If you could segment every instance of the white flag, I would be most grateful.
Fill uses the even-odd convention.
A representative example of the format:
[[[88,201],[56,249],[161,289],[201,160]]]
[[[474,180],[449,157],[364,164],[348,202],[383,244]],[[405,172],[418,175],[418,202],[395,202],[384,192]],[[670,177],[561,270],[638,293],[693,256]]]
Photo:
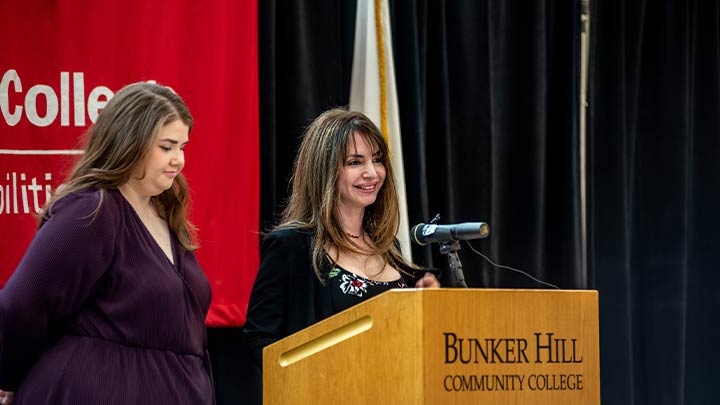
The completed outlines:
[[[407,206],[398,104],[394,68],[390,20],[387,0],[358,0],[351,89],[350,94],[350,110],[363,112],[380,128],[388,141],[390,148],[392,165],[394,169],[400,210],[400,227],[397,237],[400,242],[403,255],[407,260],[411,260]]]

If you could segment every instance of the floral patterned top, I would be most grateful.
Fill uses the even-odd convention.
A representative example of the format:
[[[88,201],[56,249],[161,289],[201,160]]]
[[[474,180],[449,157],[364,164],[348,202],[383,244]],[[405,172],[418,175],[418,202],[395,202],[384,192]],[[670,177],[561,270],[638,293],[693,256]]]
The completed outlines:
[[[334,314],[347,309],[369,298],[394,288],[406,288],[407,286],[402,277],[393,281],[377,281],[364,278],[336,265],[335,264],[329,274],[329,286],[331,290]]]

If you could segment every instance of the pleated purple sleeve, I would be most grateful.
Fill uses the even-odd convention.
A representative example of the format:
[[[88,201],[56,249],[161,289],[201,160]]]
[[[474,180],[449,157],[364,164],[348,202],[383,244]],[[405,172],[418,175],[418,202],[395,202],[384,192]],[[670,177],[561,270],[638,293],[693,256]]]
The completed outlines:
[[[115,202],[101,191],[94,190],[70,195],[57,202],[51,211],[51,217],[38,231],[17,268],[0,293],[0,389],[14,391],[18,386],[46,344],[52,325],[59,323],[79,309],[88,298],[96,282],[113,261],[114,247],[118,227]]]

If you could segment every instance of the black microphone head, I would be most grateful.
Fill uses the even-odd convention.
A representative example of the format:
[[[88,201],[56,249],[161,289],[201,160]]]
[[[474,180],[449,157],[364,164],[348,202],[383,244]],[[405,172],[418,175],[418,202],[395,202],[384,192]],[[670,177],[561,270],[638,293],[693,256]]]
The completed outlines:
[[[443,225],[421,223],[415,226],[411,230],[411,240],[417,244],[423,246],[435,242],[445,242],[483,238],[489,236],[489,226],[483,222],[474,222],[472,223],[466,223]]]
[[[486,238],[489,234],[489,227],[487,223],[481,222],[470,222],[466,223],[461,223],[453,226],[453,232],[452,232],[454,239],[459,240],[465,240],[482,238]]]

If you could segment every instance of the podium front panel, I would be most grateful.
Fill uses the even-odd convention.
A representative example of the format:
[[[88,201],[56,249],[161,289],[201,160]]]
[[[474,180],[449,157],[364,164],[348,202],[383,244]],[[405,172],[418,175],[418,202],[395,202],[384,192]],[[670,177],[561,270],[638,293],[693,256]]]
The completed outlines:
[[[473,289],[390,290],[271,345],[264,349],[263,395],[265,404],[548,404],[600,404],[599,374],[597,291]]]
[[[598,320],[597,292],[591,291],[523,290],[440,290],[423,292],[425,369],[426,404],[600,404],[599,377]],[[443,310],[431,309],[436,302],[443,302]]]

